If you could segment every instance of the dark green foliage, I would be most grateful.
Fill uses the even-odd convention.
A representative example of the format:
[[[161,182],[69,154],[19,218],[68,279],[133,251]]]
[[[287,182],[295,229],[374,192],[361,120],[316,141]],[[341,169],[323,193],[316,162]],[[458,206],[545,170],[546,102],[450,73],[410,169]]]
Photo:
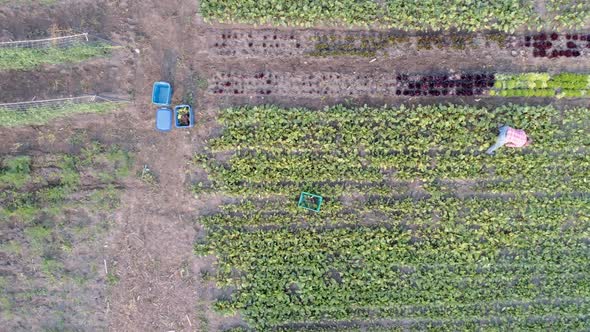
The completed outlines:
[[[440,330],[578,330],[588,326],[590,307],[590,218],[590,185],[587,178],[590,162],[586,149],[590,144],[590,111],[585,108],[558,110],[550,106],[537,107],[509,105],[492,109],[452,105],[437,105],[377,109],[366,107],[350,109],[341,106],[329,107],[320,112],[301,109],[286,110],[271,106],[236,108],[222,112],[221,121],[225,129],[219,137],[210,141],[208,150],[193,160],[208,169],[209,190],[236,196],[237,203],[223,205],[220,212],[201,218],[208,234],[196,243],[194,252],[217,256],[216,281],[229,295],[218,298],[215,308],[224,313],[240,312],[255,330],[313,330],[313,324],[354,328],[385,320],[387,329],[426,330],[436,327]],[[535,142],[525,149],[501,149],[493,158],[483,153],[495,140],[499,123],[525,129]],[[313,188],[325,198],[320,214],[297,208],[297,200],[303,188]]]
[[[306,26],[327,24],[363,26],[377,26],[405,30],[446,30],[454,28],[460,30],[473,31],[491,29],[509,32],[534,22],[537,16],[530,2],[519,0],[498,0],[475,2],[462,0],[442,1],[416,1],[388,0],[381,2],[370,0],[266,0],[254,1],[232,0],[205,0],[200,2],[202,15],[206,18],[226,22],[238,22],[260,24],[301,25]]]

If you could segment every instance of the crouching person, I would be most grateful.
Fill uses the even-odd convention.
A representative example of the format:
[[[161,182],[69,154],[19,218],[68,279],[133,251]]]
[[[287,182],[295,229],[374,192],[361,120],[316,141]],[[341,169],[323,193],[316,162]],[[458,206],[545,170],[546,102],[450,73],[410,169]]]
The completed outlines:
[[[495,153],[493,152],[505,144],[508,147],[524,147],[530,145],[533,141],[527,135],[524,130],[519,129],[515,129],[505,125],[504,125],[499,128],[499,135],[495,144],[489,148],[486,152],[487,154],[492,155]]]

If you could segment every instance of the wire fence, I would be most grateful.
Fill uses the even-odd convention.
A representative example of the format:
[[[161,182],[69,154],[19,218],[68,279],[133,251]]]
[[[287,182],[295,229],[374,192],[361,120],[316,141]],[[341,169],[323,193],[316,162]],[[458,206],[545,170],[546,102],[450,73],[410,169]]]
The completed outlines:
[[[52,48],[50,47],[64,48],[82,44],[98,44],[96,43],[107,44],[113,46],[119,46],[119,45],[111,41],[86,33],[76,33],[76,34],[47,38],[30,40],[12,41],[0,42],[0,48]]]
[[[5,110],[13,110],[17,111],[21,110],[31,110],[37,108],[54,108],[61,107],[73,104],[102,103],[109,102],[128,103],[128,100],[116,97],[95,95],[85,95],[76,97],[62,98],[44,100],[10,103],[0,103],[0,109]]]

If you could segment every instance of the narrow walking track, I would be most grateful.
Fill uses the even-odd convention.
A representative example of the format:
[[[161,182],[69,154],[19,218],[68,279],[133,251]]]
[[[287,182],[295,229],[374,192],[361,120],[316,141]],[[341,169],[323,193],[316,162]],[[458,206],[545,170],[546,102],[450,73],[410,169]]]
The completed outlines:
[[[121,208],[116,219],[116,225],[108,244],[111,255],[109,262],[110,267],[119,278],[119,283],[112,288],[108,299],[110,331],[195,330],[196,313],[194,304],[197,298],[198,280],[196,273],[192,246],[195,235],[191,195],[185,191],[184,172],[185,163],[190,154],[190,138],[182,132],[176,132],[159,140],[137,155],[137,164],[148,163],[158,174],[160,183],[157,188],[153,188],[136,180],[132,181],[122,196]]]
[[[154,1],[112,2],[110,9],[133,15],[131,19],[146,38],[140,38],[132,32],[119,38],[131,40],[128,46],[132,52],[138,53],[135,66],[135,104],[128,110],[136,119],[130,122],[139,127],[141,147],[135,154],[137,170],[146,165],[158,176],[158,185],[153,187],[135,179],[130,180],[126,191],[122,193],[122,201],[107,245],[109,250],[108,267],[118,278],[118,282],[110,288],[106,304],[109,331],[203,331],[216,328],[216,323],[204,309],[212,294],[207,294],[199,276],[201,265],[193,253],[193,245],[195,237],[195,201],[190,192],[190,184],[186,175],[187,164],[198,143],[199,127],[188,130],[176,130],[163,134],[155,131],[153,127],[153,114],[156,108],[149,103],[152,82],[160,80],[172,82],[175,87],[174,103],[178,103],[193,87],[190,83],[192,72],[185,60],[187,56],[185,47],[196,32],[190,21],[184,21],[179,18],[194,18],[196,8],[194,2],[180,0],[163,3]]]

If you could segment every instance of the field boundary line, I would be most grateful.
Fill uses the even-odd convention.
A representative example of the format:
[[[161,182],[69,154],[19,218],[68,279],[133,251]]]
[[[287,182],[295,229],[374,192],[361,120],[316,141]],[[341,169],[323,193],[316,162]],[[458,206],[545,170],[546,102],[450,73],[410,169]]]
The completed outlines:
[[[23,102],[5,103],[0,103],[0,109],[17,111],[43,107],[50,106],[55,106],[57,107],[69,104],[76,103],[90,103],[97,102],[95,103],[108,102],[119,102],[123,103],[131,101],[120,98],[96,95],[85,95],[81,96],[62,98],[58,98],[43,100],[36,100]]]
[[[78,33],[69,35],[37,39],[23,40],[0,42],[0,48],[39,48],[62,47],[68,47],[77,43],[102,43],[107,44],[113,47],[123,47],[120,44],[85,32],[73,31]]]
[[[69,35],[67,36],[55,37],[40,39],[25,40],[17,41],[0,42],[0,47],[2,47],[5,45],[24,43],[32,43],[45,41],[60,40],[82,36],[84,36],[87,42],[88,41],[89,41],[88,35],[90,34],[86,33],[81,33],[79,34]]]

